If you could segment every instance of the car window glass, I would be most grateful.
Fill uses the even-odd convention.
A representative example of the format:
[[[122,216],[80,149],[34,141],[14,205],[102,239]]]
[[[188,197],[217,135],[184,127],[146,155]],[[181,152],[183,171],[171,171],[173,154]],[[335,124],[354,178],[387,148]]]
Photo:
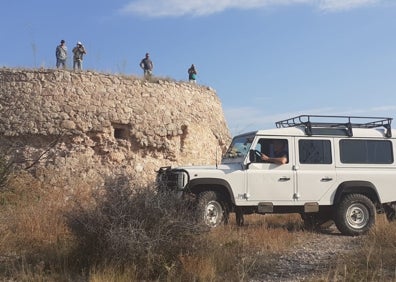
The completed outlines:
[[[299,140],[299,162],[302,164],[332,164],[331,143],[329,140],[319,140],[305,139],[303,140]]]

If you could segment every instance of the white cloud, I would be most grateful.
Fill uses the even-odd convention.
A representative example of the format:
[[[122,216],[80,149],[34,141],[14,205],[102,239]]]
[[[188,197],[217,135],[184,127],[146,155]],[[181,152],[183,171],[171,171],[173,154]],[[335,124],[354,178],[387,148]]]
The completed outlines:
[[[386,1],[388,0],[215,0],[159,0],[133,0],[119,11],[125,14],[138,14],[151,17],[173,17],[187,15],[197,16],[208,15],[218,13],[228,9],[252,9],[272,6],[305,4],[306,5],[316,6],[318,9],[328,11],[334,11],[345,10],[374,4]]]
[[[319,8],[323,10],[332,11],[342,10],[346,10],[362,6],[365,6],[375,4],[381,2],[381,0],[321,0],[319,4]]]

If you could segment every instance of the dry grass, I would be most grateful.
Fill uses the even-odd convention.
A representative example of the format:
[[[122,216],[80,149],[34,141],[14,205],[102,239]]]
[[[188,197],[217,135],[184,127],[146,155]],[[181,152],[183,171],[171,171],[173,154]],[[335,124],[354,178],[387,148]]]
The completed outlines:
[[[345,259],[339,262],[336,269],[329,272],[328,279],[327,281],[396,281],[396,222],[389,223],[384,216],[378,217],[376,227],[366,237],[362,237],[362,241],[361,248],[356,250],[345,258]]]
[[[246,224],[243,228],[236,226],[232,217],[229,225],[217,228],[204,235],[204,244],[200,250],[192,254],[180,256],[180,259],[183,265],[183,281],[245,281],[261,273],[271,270],[276,262],[279,255],[293,245],[297,244],[297,234],[303,237],[305,233],[301,231],[290,232],[288,228],[294,224],[294,230],[300,229],[301,223],[299,216],[293,215],[274,216],[270,215],[252,215],[244,217]],[[272,227],[276,223],[277,227]]]
[[[58,242],[59,237],[63,237],[68,232],[60,217],[59,194],[46,192],[35,180],[28,175],[22,176],[21,175],[10,180],[10,185],[14,189],[2,193],[1,198],[2,205],[1,208],[2,222],[1,220],[2,239],[9,243],[0,245],[2,253],[6,252],[33,249],[53,244]]]
[[[92,188],[82,181],[76,185],[72,192],[59,189],[62,183],[50,187],[36,180],[27,173],[21,173],[11,178],[6,189],[0,192],[0,278],[22,281],[70,281],[78,279],[85,281],[133,281],[158,279],[172,281],[241,281],[265,267],[270,267],[272,255],[286,249],[293,241],[293,234],[288,231],[288,226],[299,224],[294,217],[250,216],[246,218],[247,225],[243,228],[239,228],[233,223],[210,232],[205,232],[188,218],[193,218],[184,207],[171,202],[171,198],[154,199],[151,194],[139,193],[125,194],[127,190],[123,190],[120,184],[107,185],[113,193],[92,193]],[[177,207],[173,211],[165,206]]]
[[[49,269],[54,280],[62,281],[61,277],[66,277],[65,272],[62,268],[68,255],[68,251],[72,243],[70,233],[63,219],[62,212],[68,208],[68,203],[64,201],[65,197],[64,191],[58,190],[53,191],[42,185],[28,174],[22,173],[12,176],[9,180],[7,188],[0,193],[0,255],[0,277],[11,277],[19,281],[42,281],[43,277],[47,277]]]
[[[230,224],[205,233],[188,220],[189,211],[180,206],[174,210],[165,208],[170,204],[177,206],[171,198],[155,198],[150,194],[128,194],[122,189],[110,189],[114,194],[94,193],[87,183],[76,181],[76,186],[72,192],[46,185],[23,173],[12,177],[8,183],[7,189],[0,192],[0,280],[27,281],[139,281],[143,280],[190,281],[246,281],[272,269],[278,257],[302,240],[309,240],[311,234],[301,231],[301,218],[297,215],[251,215],[245,217],[245,227],[236,227],[235,219],[231,218]],[[331,269],[318,281],[395,281],[396,257],[396,224],[388,222],[380,216],[377,226],[364,240],[363,247],[337,264],[336,269]],[[107,187],[119,188],[124,185],[114,184]],[[80,224],[74,225],[76,219]]]

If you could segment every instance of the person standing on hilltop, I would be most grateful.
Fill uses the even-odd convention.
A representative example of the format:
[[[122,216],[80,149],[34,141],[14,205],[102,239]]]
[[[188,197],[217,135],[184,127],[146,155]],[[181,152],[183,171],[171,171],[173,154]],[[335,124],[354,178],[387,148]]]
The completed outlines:
[[[78,41],[76,47],[74,47],[72,51],[74,55],[73,56],[73,68],[75,71],[77,67],[78,70],[82,70],[82,67],[83,55],[87,53],[86,52],[85,48],[80,41]]]
[[[67,50],[67,46],[65,44],[65,40],[61,40],[60,43],[61,44],[57,46],[56,51],[56,67],[58,68],[62,66],[63,69],[66,69]]]
[[[193,83],[196,83],[196,79],[197,71],[194,64],[193,63],[189,69],[188,68],[189,81]]]
[[[150,58],[149,53],[146,53],[145,58],[142,59],[139,65],[143,70],[144,72],[144,77],[147,78],[151,77],[153,68],[153,63]]]

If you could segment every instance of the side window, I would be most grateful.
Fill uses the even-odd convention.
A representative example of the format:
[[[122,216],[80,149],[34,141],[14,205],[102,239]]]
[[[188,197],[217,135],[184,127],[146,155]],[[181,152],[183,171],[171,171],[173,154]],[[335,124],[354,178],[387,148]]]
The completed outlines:
[[[302,164],[332,164],[331,142],[328,140],[320,140],[304,139],[300,139],[299,142],[299,162]]]
[[[392,145],[391,141],[387,140],[350,140],[344,139],[340,141],[340,159],[342,163],[370,164],[389,164],[393,163],[393,154]]]
[[[282,157],[286,156],[287,160],[287,163],[289,163],[288,150],[288,140],[286,139],[263,138],[258,141],[258,142],[255,148],[255,150],[256,150],[272,158]]]

